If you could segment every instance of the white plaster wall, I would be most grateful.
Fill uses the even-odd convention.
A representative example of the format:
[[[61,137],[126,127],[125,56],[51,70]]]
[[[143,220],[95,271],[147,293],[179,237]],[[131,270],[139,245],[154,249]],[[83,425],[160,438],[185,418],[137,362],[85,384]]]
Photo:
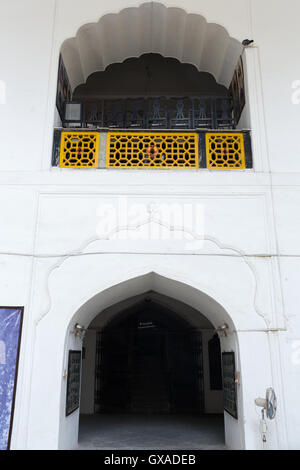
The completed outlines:
[[[260,201],[266,199],[255,195],[248,200],[248,230],[256,225],[255,238],[242,240],[240,249],[235,233],[226,227],[226,218],[222,219],[222,208],[230,217],[233,225],[237,225],[241,219],[240,207],[233,198],[211,192],[210,197],[203,197],[208,210],[207,235],[202,247],[186,254],[184,241],[178,240],[153,241],[119,240],[113,236],[111,240],[97,239],[97,208],[102,199],[96,194],[46,194],[40,196],[38,206],[38,223],[35,235],[35,253],[39,257],[34,264],[32,302],[30,306],[32,321],[25,333],[29,344],[24,354],[24,367],[21,372],[22,394],[17,402],[21,414],[18,418],[14,439],[15,447],[42,448],[70,448],[76,445],[78,422],[78,412],[67,418],[64,417],[65,395],[65,382],[62,378],[66,364],[60,351],[64,350],[64,358],[68,347],[81,347],[68,336],[69,345],[65,345],[64,334],[68,321],[79,307],[111,283],[116,283],[123,263],[123,273],[121,279],[126,280],[144,267],[145,272],[160,271],[171,277],[173,272],[182,272],[182,279],[208,293],[226,308],[222,311],[195,297],[191,305],[191,293],[157,282],[141,284],[141,293],[152,289],[188,303],[194,308],[198,308],[201,301],[201,310],[216,326],[225,322],[239,330],[264,330],[269,323],[274,329],[285,324],[276,290],[278,273],[272,258],[265,255],[272,246],[272,238],[265,222],[266,213]],[[229,447],[244,448],[242,420],[237,423],[226,414],[227,440]],[[60,380],[63,384],[61,394],[53,394],[49,409],[49,419],[40,420],[43,404],[38,398],[47,387],[60,389]],[[80,321],[87,325],[99,311],[99,301],[95,301],[90,316],[86,316],[91,307],[82,310]],[[129,204],[144,201],[145,206],[154,199],[148,196],[130,195]],[[49,332],[55,327],[56,357],[48,357],[52,339]],[[52,372],[43,377],[44,362],[51,359]],[[192,205],[202,200],[201,193],[185,199]],[[124,299],[139,292],[126,288],[122,294]],[[253,426],[249,446],[257,439],[257,429]],[[249,386],[248,402],[252,403],[255,397]],[[117,293],[112,291],[110,303],[118,301]],[[167,194],[162,194],[160,200],[175,200]],[[260,349],[256,347],[256,361],[260,362]],[[67,252],[71,253],[69,257],[57,257]],[[260,382],[260,388],[264,390],[266,383]],[[23,410],[27,402],[28,416]],[[261,377],[268,377],[263,368]],[[31,332],[36,333],[31,343]],[[149,225],[153,223],[149,214]],[[36,330],[35,321],[39,322]]]
[[[243,377],[241,377],[241,385],[237,386],[237,405],[238,421],[225,411],[224,414],[225,442],[229,449],[235,450],[248,449],[246,441],[245,419],[244,415],[245,411],[245,400],[251,396],[251,392],[248,396],[248,391],[247,386],[244,387]],[[235,352],[235,364],[237,372],[242,370],[240,347],[240,340],[235,333],[228,332],[228,336],[220,338],[221,340],[221,348],[222,352]],[[261,344],[253,353],[252,358],[254,362],[257,357],[258,358],[261,352]],[[265,374],[268,367],[268,364],[261,363],[261,368],[265,371],[261,373]],[[252,433],[257,437],[257,430]]]
[[[101,292],[108,286],[120,282],[120,280],[141,272],[139,266],[144,266],[147,272],[161,272],[170,274],[178,271],[178,259],[170,257],[151,256],[151,266],[146,256],[137,256],[130,261],[132,275],[128,273],[128,261],[125,256],[109,256],[105,262],[97,256],[91,257],[70,258],[57,272],[49,285],[51,302],[49,312],[42,292],[44,283],[42,270],[38,269],[39,273],[36,287],[41,293],[40,299],[36,298],[32,307],[38,322],[36,331],[35,350],[33,368],[31,385],[29,395],[22,397],[23,404],[27,402],[29,414],[27,426],[27,448],[67,448],[76,446],[77,438],[77,412],[70,417],[65,418],[65,405],[66,381],[62,380],[67,364],[67,349],[79,347],[72,334],[67,334],[66,343],[64,333],[70,320],[70,331],[77,321],[81,324],[89,323],[100,307],[104,308],[135,293],[146,292],[150,289],[181,299],[193,307],[201,305],[201,310],[217,325],[226,322],[233,325],[226,312],[213,301],[201,295],[197,289],[173,284],[163,278],[158,279],[152,275],[144,278],[137,278],[123,286],[105,291],[105,298]],[[238,448],[243,448],[243,420],[236,421],[226,416],[228,446]],[[243,320],[238,318],[237,312],[243,310],[242,298],[229,300],[216,284],[212,290],[216,296],[237,321],[236,326],[239,330]],[[189,262],[180,275],[183,281],[194,287],[204,285],[195,260],[194,267]],[[257,346],[251,360],[257,361],[261,371],[260,376],[265,378],[260,385],[264,390],[270,365],[266,362],[259,362],[261,347]],[[48,332],[54,323],[56,330],[56,353],[54,357],[48,354],[52,339]],[[243,397],[239,396],[239,414],[243,417],[243,403],[245,396],[249,402],[254,398],[250,388],[245,387]],[[52,389],[52,398],[45,414],[43,402],[39,398],[45,389]],[[264,329],[259,316],[254,311],[255,323],[251,324],[254,329]],[[65,287],[61,290],[62,279],[66,280],[71,277],[72,281],[71,291]],[[223,343],[224,351],[230,346],[238,355],[237,342]],[[101,293],[84,306],[84,299],[89,299],[93,296],[92,291]],[[18,446],[24,446],[24,435],[20,434]],[[206,273],[210,272],[209,266],[204,262],[203,267]],[[229,270],[224,265],[223,281]],[[73,315],[79,305],[83,305],[75,317]],[[119,282],[116,278],[115,269],[118,265]],[[43,409],[44,421],[39,420]],[[213,269],[212,274],[221,270]],[[205,289],[213,284],[208,282]],[[166,271],[166,260],[169,266]]]
[[[53,35],[53,25],[55,0],[49,0],[42,2],[35,0],[26,1],[18,0],[9,1],[1,0],[0,35],[1,48],[0,55],[1,68],[0,79],[6,84],[6,97],[5,104],[0,104],[1,148],[0,170],[17,171],[39,170],[44,149],[45,125],[47,118],[47,107],[49,96],[49,82]],[[16,136],[16,125],[18,129]]]
[[[282,405],[287,416],[287,431],[290,448],[300,450],[300,444],[299,440],[300,432],[300,415],[297,410],[298,408],[298,392],[300,385],[300,325],[299,306],[300,302],[299,283],[300,262],[298,257],[283,257],[280,261],[280,266],[283,282],[283,295],[285,308],[288,318],[288,328],[287,332],[282,332],[279,337],[280,349],[283,359],[283,375],[286,386],[284,389],[284,402]]]
[[[113,4],[107,5],[95,0],[87,0],[83,5],[80,1],[62,0],[48,0],[42,4],[37,0],[13,0],[9,2],[2,0],[1,9],[1,42],[8,45],[1,50],[1,80],[5,81],[7,92],[6,105],[0,105],[0,116],[4,139],[2,143],[3,156],[1,163],[3,170],[39,170],[42,165],[49,168],[54,111],[55,95],[59,49],[65,39],[73,37],[82,25],[94,22],[107,13],[116,13],[127,7],[138,6],[143,2],[136,1],[114,0]],[[291,99],[293,82],[299,79],[300,72],[298,63],[295,59],[300,50],[297,39],[299,4],[296,0],[289,0],[287,5],[280,2],[250,0],[251,9],[248,0],[230,0],[225,3],[218,0],[197,2],[190,0],[183,3],[179,1],[163,3],[167,6],[183,8],[188,12],[201,14],[208,22],[219,24],[225,28],[232,37],[240,41],[248,37],[254,37],[259,61],[255,72],[257,81],[261,81],[264,97],[262,105],[267,128],[268,156],[275,171],[286,172],[299,171],[296,130],[299,125],[299,105],[293,105]],[[17,117],[23,124],[18,131],[19,139],[22,143],[23,152],[19,152],[11,145],[13,132],[10,125]],[[22,87],[16,79],[20,74],[22,69]],[[285,136],[280,130],[285,126],[287,130]],[[277,34],[281,30],[287,30],[287,34]],[[276,110],[274,113],[274,99],[276,95]],[[281,64],[281,73],[277,70]],[[27,157],[23,158],[25,152]]]
[[[299,80],[300,74],[300,63],[294,58],[299,55],[300,49],[298,38],[298,22],[300,6],[298,0],[289,0],[285,3],[278,1],[272,2],[256,0],[252,0],[252,34],[258,47],[260,66],[260,72],[262,79],[263,99],[269,158],[272,171],[288,173],[299,172],[300,166],[297,132],[300,124],[300,106],[292,103],[293,81]]]

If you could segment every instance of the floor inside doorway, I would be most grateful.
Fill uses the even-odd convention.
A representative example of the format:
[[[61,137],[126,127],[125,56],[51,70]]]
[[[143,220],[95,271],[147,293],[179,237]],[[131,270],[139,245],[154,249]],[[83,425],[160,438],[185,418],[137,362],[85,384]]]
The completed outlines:
[[[79,450],[95,450],[99,449],[120,450],[156,449],[177,450],[220,450],[225,449],[224,438],[224,434],[223,415],[208,415],[204,416],[188,415],[120,415],[98,414],[90,416],[83,415],[80,419],[79,446]]]

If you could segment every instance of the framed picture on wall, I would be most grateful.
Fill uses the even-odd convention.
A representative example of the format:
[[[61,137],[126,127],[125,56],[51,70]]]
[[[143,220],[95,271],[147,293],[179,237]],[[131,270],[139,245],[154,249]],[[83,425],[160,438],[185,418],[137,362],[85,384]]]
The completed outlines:
[[[61,119],[63,120],[65,111],[65,106],[66,102],[71,101],[72,97],[72,92],[69,80],[65,66],[61,54],[59,60],[58,76],[57,87],[56,106],[59,113]]]
[[[235,352],[226,352],[222,354],[222,362],[223,384],[223,390],[224,410],[236,419],[238,419],[237,398],[237,386],[235,380],[236,380],[235,357]]]
[[[21,336],[23,317],[23,307],[0,307],[0,396],[0,450],[6,450],[10,448],[10,444],[12,431],[14,411],[15,398],[17,382],[19,357],[21,340]]]
[[[67,385],[66,408],[66,416],[68,416],[79,408],[80,402],[80,393],[81,371],[81,351],[75,350],[69,350],[68,367]]]

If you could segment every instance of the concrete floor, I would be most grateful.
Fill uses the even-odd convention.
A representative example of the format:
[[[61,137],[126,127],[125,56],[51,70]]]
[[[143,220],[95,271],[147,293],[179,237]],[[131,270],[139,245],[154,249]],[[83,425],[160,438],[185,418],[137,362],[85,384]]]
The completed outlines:
[[[205,416],[189,415],[118,415],[99,414],[90,416],[81,416],[80,420],[79,441],[79,450],[95,450],[99,449],[112,450],[134,450],[143,449],[150,450],[155,449],[178,450],[220,450],[225,449],[224,438],[224,434],[223,415],[209,415]]]

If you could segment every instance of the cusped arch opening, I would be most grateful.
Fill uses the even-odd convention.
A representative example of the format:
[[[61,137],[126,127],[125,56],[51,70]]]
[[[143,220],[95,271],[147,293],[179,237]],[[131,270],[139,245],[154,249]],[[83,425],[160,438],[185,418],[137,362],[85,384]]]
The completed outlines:
[[[115,63],[108,65],[104,71],[98,71],[93,73],[87,78],[86,82],[77,86],[73,92],[72,98],[74,102],[81,101],[95,101],[103,99],[113,99],[149,97],[191,97],[196,96],[226,98],[230,98],[230,91],[223,85],[218,84],[213,75],[208,72],[200,72],[193,64],[182,63],[176,58],[165,57],[160,54],[149,53],[143,54],[139,57],[133,57],[125,59],[122,63]]]
[[[174,58],[181,62],[194,65],[198,70],[211,73],[219,84],[229,87],[237,62],[242,50],[241,42],[231,37],[226,29],[220,25],[207,22],[205,18],[199,14],[189,13],[180,8],[168,7],[156,2],[149,2],[137,7],[126,8],[115,14],[107,14],[101,17],[98,22],[81,26],[74,37],[65,40],[61,48],[61,52],[69,78],[72,89],[85,82],[92,73],[105,70],[110,64],[119,63],[130,57],[138,57],[146,53],[155,53]]]
[[[54,125],[55,131],[52,159],[53,166],[80,168],[143,168],[147,167],[166,168],[226,168],[243,169],[252,167],[250,132],[235,137],[238,141],[234,158],[226,152],[218,158],[207,151],[207,160],[199,162],[197,157],[192,159],[186,154],[183,159],[179,150],[173,159],[164,153],[156,140],[144,149],[143,142],[139,146],[140,152],[131,155],[117,143],[116,148],[108,143],[106,149],[110,156],[105,162],[105,156],[97,144],[100,133],[126,129],[158,131],[165,130],[193,130],[201,132],[220,130],[250,129],[242,57],[243,45],[239,40],[232,38],[222,25],[207,22],[201,14],[189,13],[180,8],[168,7],[155,1],[122,10],[118,13],[103,15],[98,22],[82,25],[73,38],[66,39],[62,45],[59,64]],[[95,130],[94,136],[62,135],[61,128]],[[81,150],[86,138],[92,151],[88,153]],[[204,147],[201,138],[199,143],[198,147]],[[199,148],[199,155],[206,150]]]

